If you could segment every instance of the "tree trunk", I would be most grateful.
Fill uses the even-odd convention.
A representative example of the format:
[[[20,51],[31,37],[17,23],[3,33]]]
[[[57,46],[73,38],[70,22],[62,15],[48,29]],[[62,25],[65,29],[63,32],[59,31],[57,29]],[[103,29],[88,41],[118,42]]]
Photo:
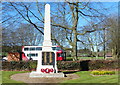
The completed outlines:
[[[74,36],[73,49],[73,54],[72,52],[73,56],[72,54],[73,57],[73,61],[76,61],[78,59],[77,56],[77,37],[76,30],[73,30]]]
[[[112,50],[112,55],[114,59],[118,59],[119,57],[119,52],[116,50],[118,50],[117,47],[114,47]]]
[[[74,61],[78,60],[77,53],[77,27],[79,18],[78,15],[78,7],[77,9],[78,5],[78,2],[76,2],[75,12],[72,14],[73,20],[73,37],[74,35],[73,44],[73,58],[74,56],[73,61]]]
[[[96,59],[98,59],[99,54],[98,45],[96,48],[97,52],[96,53]]]

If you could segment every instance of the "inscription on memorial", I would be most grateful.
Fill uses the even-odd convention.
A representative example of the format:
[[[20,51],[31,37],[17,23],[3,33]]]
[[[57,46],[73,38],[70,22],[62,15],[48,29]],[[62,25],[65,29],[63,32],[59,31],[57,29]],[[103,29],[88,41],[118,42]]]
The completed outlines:
[[[54,65],[55,59],[55,53],[53,52],[42,52],[42,65]]]

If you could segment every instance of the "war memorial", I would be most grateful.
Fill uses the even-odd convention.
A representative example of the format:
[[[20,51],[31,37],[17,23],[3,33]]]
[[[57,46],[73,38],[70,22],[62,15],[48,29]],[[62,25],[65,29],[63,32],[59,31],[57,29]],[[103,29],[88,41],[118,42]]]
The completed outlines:
[[[47,4],[45,6],[45,17],[44,32],[44,38],[42,52],[41,50],[38,54],[38,58],[39,56],[37,63],[37,68],[35,72],[31,72],[30,75],[30,77],[64,77],[64,74],[62,73],[58,73],[57,65],[56,56],[56,51],[53,51],[52,49],[51,34],[50,18],[50,6],[51,5]]]

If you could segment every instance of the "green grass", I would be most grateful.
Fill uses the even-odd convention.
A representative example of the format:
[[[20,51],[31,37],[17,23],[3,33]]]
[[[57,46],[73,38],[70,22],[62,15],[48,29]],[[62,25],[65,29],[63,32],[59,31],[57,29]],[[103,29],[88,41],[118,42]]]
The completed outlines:
[[[1,85],[2,81],[2,71],[0,71],[0,85]]]
[[[99,58],[93,57],[78,57],[79,60],[83,59],[87,60],[96,59],[100,60],[98,59],[104,59],[104,57],[97,57]],[[66,60],[69,61],[73,60],[73,58],[71,57],[66,57]]]
[[[20,81],[16,81],[11,79],[10,78],[11,75],[19,73],[24,73],[28,71],[2,71],[2,81],[3,85],[6,85],[7,82],[8,84],[9,85],[10,83],[16,85],[14,84],[18,85],[18,84],[22,85],[26,85],[26,84]]]
[[[96,58],[97,57],[79,57],[79,59],[104,59],[104,57],[100,57]]]
[[[98,76],[94,76],[90,75],[91,73],[91,71],[81,71],[79,72],[74,73],[78,75],[79,75],[80,78],[71,80],[66,80],[63,82],[62,83],[62,84],[69,83],[118,83],[118,76],[116,71],[116,75],[108,75]],[[19,73],[24,73],[28,71],[2,71],[2,81],[3,85],[7,85],[5,84],[8,83],[8,85],[11,83],[11,85],[13,85],[14,82],[14,85],[19,85],[17,84],[22,85],[26,85],[26,84],[20,81],[16,81],[11,79],[10,78],[11,75]]]
[[[78,75],[79,75],[80,78],[71,80],[67,80],[61,83],[118,83],[118,76],[116,71],[116,75],[108,75],[98,76],[94,76],[90,75],[91,73],[91,71],[83,71],[79,72],[74,73]]]

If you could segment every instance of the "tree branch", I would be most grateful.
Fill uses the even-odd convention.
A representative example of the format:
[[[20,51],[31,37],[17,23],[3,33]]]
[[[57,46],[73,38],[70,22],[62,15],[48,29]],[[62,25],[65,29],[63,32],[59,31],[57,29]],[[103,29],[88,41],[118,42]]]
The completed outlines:
[[[85,43],[77,38],[77,41],[82,43],[83,44],[87,44]]]
[[[37,26],[37,25],[33,23],[30,19],[28,13],[28,9],[27,12],[27,18],[29,19],[26,19],[22,13],[10,2],[11,6],[13,6],[18,13],[27,21],[33,25],[40,33],[44,34]]]
[[[69,39],[68,38],[68,37],[66,29],[63,30],[66,32],[66,38],[70,45],[73,46],[73,42]]]
[[[40,21],[44,23],[44,21],[42,20],[33,13],[27,6],[23,4],[27,11],[28,11],[36,18]]]
[[[66,29],[72,30],[74,29],[64,26],[63,26],[59,24],[50,24],[53,26],[60,27]]]
[[[38,2],[38,0],[36,4],[39,14],[40,13],[41,16],[44,21],[44,18],[42,14],[39,9]]]
[[[92,17],[101,17],[99,16],[94,16],[88,15],[79,10],[78,12],[85,16]]]
[[[85,35],[87,33],[95,32],[97,30],[95,29],[90,31],[85,31],[82,33],[77,33],[77,35]]]
[[[13,6],[18,13],[27,21],[29,22],[19,10],[11,3],[13,2],[10,2],[11,6]]]

